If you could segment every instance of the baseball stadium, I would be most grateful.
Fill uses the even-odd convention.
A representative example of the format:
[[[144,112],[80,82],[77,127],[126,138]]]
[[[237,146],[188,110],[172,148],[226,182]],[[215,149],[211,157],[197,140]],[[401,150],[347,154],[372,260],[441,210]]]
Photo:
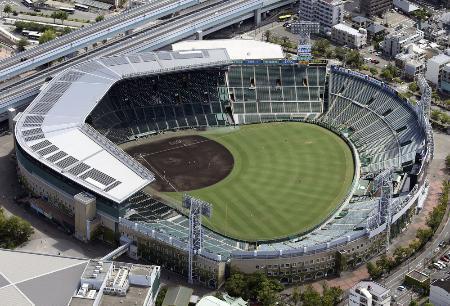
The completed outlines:
[[[427,166],[433,155],[433,137],[428,118],[431,90],[423,79],[419,79],[422,98],[414,105],[388,85],[369,76],[321,61],[302,62],[284,59],[281,49],[264,42],[222,42],[216,44],[199,42],[183,49],[183,44],[173,47],[174,51],[147,52],[96,59],[75,66],[53,77],[27,109],[15,117],[15,140],[19,179],[31,196],[30,207],[84,241],[99,238],[110,242],[130,245],[128,253],[132,258],[146,260],[183,275],[191,273],[196,281],[211,287],[219,287],[232,267],[247,273],[260,271],[287,283],[306,281],[325,277],[355,268],[387,247],[390,239],[406,227],[411,217],[422,206],[427,190],[426,176]],[[192,217],[185,203],[186,197],[209,204],[209,212],[200,218],[200,246],[192,254]]]

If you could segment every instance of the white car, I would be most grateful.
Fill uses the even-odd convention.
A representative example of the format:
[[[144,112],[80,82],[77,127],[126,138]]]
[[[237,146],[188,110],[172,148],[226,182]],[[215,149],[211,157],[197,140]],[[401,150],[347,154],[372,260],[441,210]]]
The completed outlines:
[[[406,290],[406,287],[401,285],[397,287],[398,292],[399,291],[403,291]]]
[[[447,266],[444,262],[439,260],[437,263],[439,263],[442,267],[443,265],[443,268],[447,267]]]
[[[442,270],[441,264],[440,266],[438,263],[433,263],[433,265],[436,269],[441,270]]]

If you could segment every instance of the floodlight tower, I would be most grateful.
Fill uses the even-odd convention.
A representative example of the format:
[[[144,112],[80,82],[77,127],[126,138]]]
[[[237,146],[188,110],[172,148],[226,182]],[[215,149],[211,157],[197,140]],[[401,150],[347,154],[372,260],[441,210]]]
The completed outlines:
[[[189,239],[188,246],[189,250],[188,273],[188,281],[191,285],[193,283],[194,275],[194,257],[201,251],[203,242],[202,221],[202,216],[211,217],[212,209],[211,205],[208,203],[192,197],[186,194],[185,193],[183,201],[183,207],[190,209],[189,220]]]
[[[291,29],[292,33],[299,35],[299,42],[297,50],[297,55],[299,60],[309,61],[312,57],[311,48],[311,38],[310,40],[311,33],[319,33],[320,24],[318,22],[304,21],[300,21],[291,23]]]
[[[378,176],[374,179],[374,183],[377,188],[381,190],[380,200],[379,203],[379,208],[380,220],[381,222],[384,216],[384,222],[386,222],[386,250],[389,250],[390,240],[391,222],[392,218],[391,214],[392,206],[393,182],[392,184],[393,176],[393,168],[389,168],[378,174]]]

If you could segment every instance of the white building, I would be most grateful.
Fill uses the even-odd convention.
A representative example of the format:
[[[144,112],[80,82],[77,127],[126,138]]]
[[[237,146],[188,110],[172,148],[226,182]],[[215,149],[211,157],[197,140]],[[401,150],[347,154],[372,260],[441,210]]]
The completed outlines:
[[[360,282],[350,289],[349,296],[349,306],[389,306],[391,301],[390,290],[379,284],[375,282],[365,281]]]
[[[404,66],[403,71],[405,78],[409,79],[410,80],[416,80],[419,75],[424,73],[425,71],[425,64],[423,61],[415,60],[410,60],[412,61],[407,61]]]
[[[310,21],[319,22],[323,31],[326,32],[331,31],[331,28],[335,25],[343,22],[344,12],[344,2],[340,0],[300,0],[299,5],[299,14],[300,20],[306,20]]]
[[[408,28],[400,31],[395,31],[385,36],[383,50],[384,53],[389,56],[394,57],[398,54],[404,51],[404,50],[409,44],[417,42],[424,38],[424,32],[415,28]]]
[[[435,56],[431,58],[427,61],[427,65],[426,69],[425,78],[436,86],[439,87],[440,83],[441,75],[442,70],[447,63],[450,63],[450,50],[447,50],[446,53],[443,53]]]
[[[416,5],[406,0],[393,0],[393,6],[408,14],[413,12],[419,9],[420,8]]]
[[[431,303],[435,306],[447,306],[449,305],[450,297],[450,280],[448,277],[447,279],[443,279],[434,281],[430,286],[430,294],[429,298],[430,302]]]
[[[337,42],[337,43],[342,45],[346,45],[351,48],[357,48],[357,49],[361,48],[367,44],[367,31],[361,28],[358,30],[344,24],[340,23],[332,27],[331,37],[333,41]]]

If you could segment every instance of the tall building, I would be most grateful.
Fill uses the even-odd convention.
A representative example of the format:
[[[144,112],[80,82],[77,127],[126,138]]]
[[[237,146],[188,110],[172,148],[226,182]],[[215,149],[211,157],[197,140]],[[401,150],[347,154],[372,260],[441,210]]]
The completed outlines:
[[[379,284],[375,282],[367,281],[362,281],[357,284],[351,288],[349,295],[349,306],[389,306],[391,301],[390,290]]]
[[[323,31],[331,31],[331,28],[335,25],[343,22],[344,12],[344,5],[343,1],[339,0],[300,0],[299,5],[299,15],[301,20],[306,20],[310,21],[319,22]]]
[[[360,6],[361,12],[365,14],[367,16],[373,16],[382,14],[388,10],[392,5],[393,0],[361,0],[360,2]]]
[[[434,281],[430,286],[430,292],[429,301],[435,306],[447,306],[449,305],[450,297],[450,278],[446,278],[448,279],[439,279]]]

